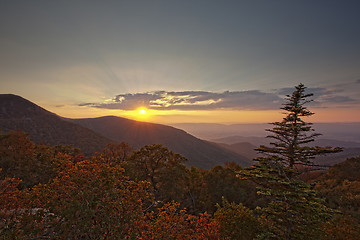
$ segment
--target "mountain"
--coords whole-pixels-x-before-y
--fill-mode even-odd
[[[42,143],[52,145],[67,144],[71,144],[80,149],[86,154],[89,155],[99,151],[109,143],[114,141],[98,134],[93,131],[73,123],[69,122],[58,116],[19,96],[10,94],[0,94],[0,130],[6,133],[12,130],[21,130],[29,134],[30,139],[36,143]]]
[[[183,131],[176,128],[158,124],[139,122],[123,118],[112,116],[88,119],[66,119],[48,111],[29,101],[19,96],[8,94],[0,94],[0,131],[7,132],[13,130],[21,130],[30,134],[30,139],[37,143],[42,143],[51,145],[66,144],[71,144],[83,150],[85,154],[90,155],[102,149],[109,143],[126,142],[138,148],[148,144],[161,144],[189,159],[187,165],[207,169],[219,164],[232,161],[236,162],[245,167],[253,164],[249,160],[235,153],[197,138]]]
[[[164,125],[151,123],[141,122],[136,121],[114,116],[107,116],[105,117],[82,119],[69,119],[69,121],[90,129],[117,142],[126,142],[133,146],[138,147],[149,144],[161,144],[167,147],[173,151],[179,153],[188,159],[189,161],[187,165],[206,169],[219,164],[223,164],[226,162],[234,161],[245,167],[252,165],[252,162],[246,158],[219,146],[210,143],[199,139],[189,134],[182,130],[172,127]]]
[[[356,142],[320,138],[309,144],[309,146],[336,147],[344,147],[343,151],[335,154],[330,154],[323,156],[317,156],[314,161],[317,164],[329,166],[345,161],[347,158],[360,156],[360,143]],[[219,144],[225,148],[248,158],[249,160],[251,156],[256,156],[256,152],[254,149],[262,145],[270,146],[269,145],[272,139],[267,138],[255,137],[232,136],[223,138],[213,139],[212,141]]]

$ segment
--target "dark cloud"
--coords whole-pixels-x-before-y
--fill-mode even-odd
[[[360,80],[359,78],[356,82],[356,83],[360,84]]]
[[[81,106],[86,106],[95,107],[99,105],[95,103],[82,103],[77,105],[83,107]]]

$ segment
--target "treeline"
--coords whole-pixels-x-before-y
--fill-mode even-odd
[[[186,159],[159,145],[149,145],[135,151],[125,143],[108,145],[105,149],[89,159],[85,158],[80,150],[67,146],[56,146],[36,145],[30,141],[27,135],[21,132],[12,132],[0,136],[0,164],[1,168],[0,211],[1,216],[0,235],[3,239],[228,239],[259,239],[282,239],[275,236],[269,237],[275,221],[266,217],[262,211],[270,202],[269,198],[257,194],[257,186],[253,181],[241,179],[238,174],[243,169],[235,163],[229,163],[224,166],[216,166],[209,170],[185,167],[184,163]],[[339,210],[319,227],[321,239],[358,239],[360,224],[360,176],[360,158],[352,158],[331,168],[316,179],[315,189],[319,196],[325,197],[327,207]]]

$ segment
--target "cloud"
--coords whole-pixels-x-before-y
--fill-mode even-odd
[[[335,103],[351,103],[356,101],[356,100],[351,98],[347,96],[337,96],[333,95],[335,96],[324,96],[321,98],[322,102]]]
[[[221,93],[204,91],[180,91],[176,92],[172,91],[158,91],[142,93],[126,94],[121,94],[114,97],[110,102],[102,103],[84,103],[78,105],[80,106],[85,106],[108,109],[134,110],[140,107],[145,107],[150,109],[165,110],[206,110],[221,109],[244,110],[256,110],[277,109],[281,103],[281,98],[275,94],[271,93],[266,93],[255,90],[253,91],[233,91],[235,92],[226,91]]]
[[[306,91],[308,93],[313,93],[313,98],[312,96],[313,102],[310,104],[313,106],[319,106],[327,104],[327,105],[332,104],[345,104],[349,103],[349,104],[358,102],[357,101],[357,100],[349,96],[340,95],[346,92],[342,88],[343,84],[338,86],[326,88],[307,88]],[[291,94],[294,90],[294,88],[283,88],[276,91],[276,93],[280,95],[287,95]]]
[[[244,91],[229,91],[221,92],[199,91],[157,91],[141,93],[129,93],[116,95],[114,98],[103,103],[83,103],[78,106],[85,106],[106,109],[133,110],[142,107],[159,110],[181,110],[185,111],[196,110],[213,110],[217,109],[234,110],[270,110],[279,109],[284,101],[283,97],[293,92],[295,88],[281,88],[271,93],[263,92],[258,90]],[[305,93],[313,93],[312,101],[309,106],[318,107],[325,107],[337,105],[345,106],[348,104],[353,104],[357,102],[353,97],[343,95],[343,90],[335,88],[307,88]]]
[[[311,93],[315,96],[313,97],[316,98],[320,97],[324,95],[334,94],[335,92],[339,92],[339,90],[336,90],[328,88],[306,88],[306,93]],[[294,90],[294,88],[282,88],[276,91],[279,95],[290,95]]]

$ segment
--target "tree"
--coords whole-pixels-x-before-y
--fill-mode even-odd
[[[314,188],[318,192],[320,196],[324,197],[328,206],[337,209],[341,211],[342,215],[352,217],[353,219],[357,219],[357,222],[360,226],[360,173],[359,175],[360,167],[360,157],[353,157],[355,158],[350,158],[341,163],[337,164],[333,166],[322,176],[318,179]]]
[[[142,239],[157,240],[165,240],[169,239],[180,240],[216,240],[220,239],[218,233],[218,223],[208,214],[199,214],[199,216],[195,216],[187,213],[185,209],[179,209],[179,204],[173,202],[171,203],[167,203],[153,212],[147,213],[147,228],[143,232]]]
[[[78,150],[73,148],[70,146],[58,146],[52,147],[44,145],[35,145],[24,132],[18,131],[12,131],[8,134],[0,134],[0,167],[2,170],[0,173],[0,180],[6,177],[15,178],[20,178],[22,181],[18,188],[24,188],[31,187],[40,183],[46,183],[53,178],[57,176],[59,172],[76,161],[83,159],[83,155]]]
[[[102,158],[108,163],[112,165],[120,165],[129,158],[133,150],[131,146],[124,142],[120,142],[122,143],[116,144],[110,143],[100,152],[96,154],[96,157],[100,157]]]
[[[286,95],[286,99],[287,101],[281,109],[285,110],[286,115],[281,122],[277,122],[271,123],[275,126],[271,129],[266,129],[273,134],[268,136],[276,141],[270,143],[271,146],[261,146],[257,150],[258,152],[263,154],[264,156],[257,159],[259,161],[266,160],[266,162],[278,167],[286,167],[296,171],[290,171],[288,177],[292,178],[294,173],[299,173],[300,169],[297,167],[302,166],[309,167],[316,166],[312,160],[315,156],[330,153],[335,153],[343,150],[342,148],[318,147],[310,147],[305,144],[307,144],[314,141],[317,136],[322,135],[318,133],[315,133],[311,123],[304,122],[303,117],[308,117],[314,114],[305,107],[305,105],[313,100],[306,99],[314,95],[312,93],[308,94],[305,94],[306,87],[302,84],[300,84],[294,88],[297,89],[290,95]]]
[[[203,212],[214,213],[217,209],[216,204],[222,202],[222,198],[235,203],[241,203],[248,207],[252,207],[256,206],[258,198],[254,185],[251,181],[242,180],[237,177],[237,172],[242,168],[235,163],[228,163],[223,167],[218,165],[208,170],[200,170],[193,167],[190,169],[189,176],[189,189],[187,205],[190,212],[195,213]]]
[[[278,239],[313,239],[318,238],[322,233],[321,228],[321,224],[325,222],[333,215],[334,211],[326,207],[321,199],[317,197],[314,191],[306,184],[296,178],[301,172],[304,167],[311,167],[315,166],[312,159],[317,155],[337,152],[343,150],[340,148],[332,148],[312,147],[305,145],[315,140],[319,134],[314,132],[310,123],[305,122],[303,118],[308,117],[314,114],[305,107],[305,104],[312,101],[307,99],[314,94],[305,94],[305,85],[299,84],[291,95],[286,96],[287,101],[281,109],[285,110],[286,115],[281,122],[273,122],[274,128],[266,130],[272,133],[269,138],[274,139],[270,146],[261,146],[257,150],[263,155],[255,160],[260,163],[248,169],[240,172],[240,176],[247,179],[252,179],[259,185],[258,190],[258,194],[265,196],[271,202],[265,207],[256,209],[272,223],[272,227],[265,239],[273,238]]]
[[[146,225],[142,205],[145,200],[152,197],[148,190],[149,184],[145,182],[138,182],[130,181],[124,174],[124,169],[111,166],[100,159],[79,162],[63,171],[48,184],[34,186],[32,189],[26,189],[19,193],[6,191],[4,196],[11,196],[19,201],[23,198],[21,208],[16,209],[17,216],[9,221],[7,232],[8,236],[15,236],[19,239],[130,239],[138,239],[142,232],[142,228]]]
[[[219,232],[221,239],[238,240],[243,240],[254,239],[258,234],[262,232],[263,228],[262,219],[254,214],[253,211],[246,207],[241,204],[229,203],[227,200],[223,199],[222,205],[217,204],[218,209],[214,215],[215,219],[219,224]]]
[[[155,200],[163,202],[168,202],[173,200],[178,201],[182,200],[187,190],[186,188],[188,179],[187,169],[184,163],[186,159],[180,155],[175,153],[160,145],[155,144],[153,145],[148,145],[133,153],[133,154],[129,159],[125,168],[131,179],[146,181],[150,182],[155,198]]]

